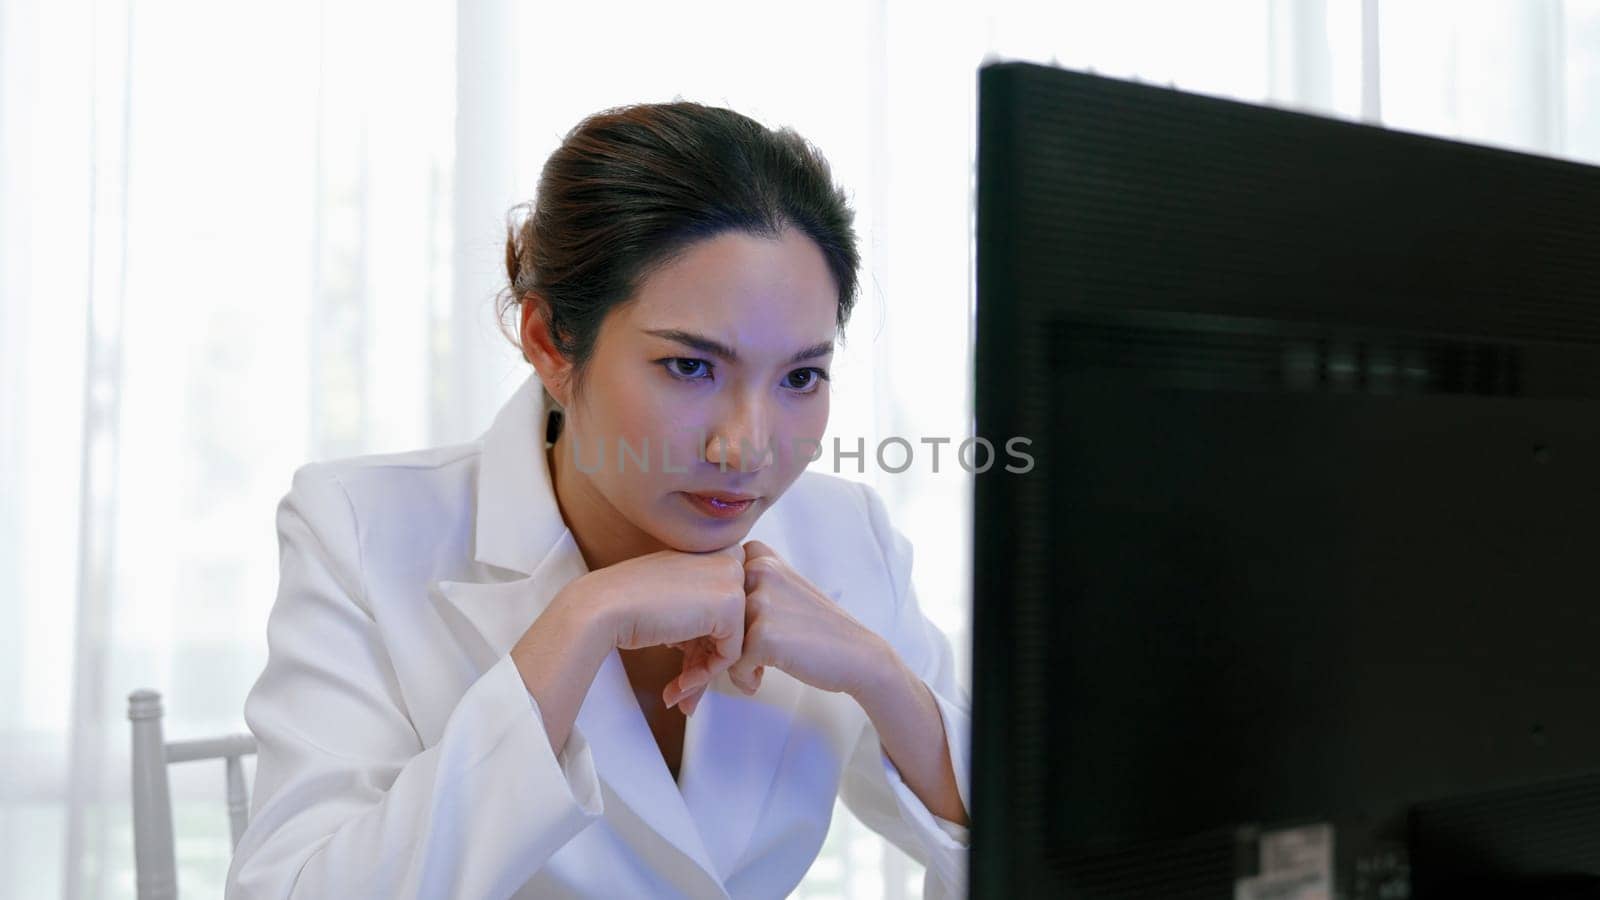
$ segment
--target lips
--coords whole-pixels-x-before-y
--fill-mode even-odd
[[[737,518],[750,509],[759,498],[757,495],[726,492],[701,493],[697,492],[683,492],[683,495],[693,508],[711,518],[724,520]]]
[[[713,491],[714,492],[686,492],[693,496],[726,504],[733,504],[758,499],[758,495],[745,493]]]

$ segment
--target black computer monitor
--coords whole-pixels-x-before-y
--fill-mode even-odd
[[[1030,64],[998,62],[979,70],[976,369],[976,432],[994,444],[1026,436],[1031,469],[1003,457],[975,478],[973,896],[1174,897],[1295,896],[1282,878],[1323,858],[1338,898],[1581,896],[1600,874],[1600,168]]]

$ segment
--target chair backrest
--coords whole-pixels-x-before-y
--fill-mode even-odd
[[[131,722],[132,794],[137,896],[141,900],[175,900],[177,895],[175,850],[170,789],[167,773],[167,764],[220,758],[225,761],[227,806],[230,820],[232,847],[236,847],[247,823],[249,803],[241,759],[257,750],[253,735],[246,733],[196,740],[166,742],[163,735],[161,694],[144,688],[129,694],[128,716]]]

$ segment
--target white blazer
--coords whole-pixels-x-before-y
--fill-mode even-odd
[[[282,575],[268,623],[268,660],[243,709],[259,748],[249,823],[226,877],[228,900],[284,898],[784,897],[799,883],[824,843],[837,796],[866,824],[926,865],[925,897],[965,896],[968,830],[933,815],[901,779],[857,702],[847,695],[816,690],[769,666],[757,695],[747,697],[722,676],[711,684],[686,726],[679,782],[668,771],[615,650],[598,670],[561,755],[553,755],[539,711],[507,652],[559,589],[588,570],[556,505],[543,449],[547,399],[532,374],[480,439],[470,444],[304,465],[277,510]],[[935,693],[964,806],[969,802],[970,701],[957,684],[950,641],[920,612],[910,578],[912,552],[871,487],[808,470],[762,516],[750,532],[892,645]]]

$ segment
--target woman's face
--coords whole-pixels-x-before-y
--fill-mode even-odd
[[[569,402],[556,452],[581,496],[569,499],[590,505],[585,515],[636,553],[665,547],[694,552],[717,550],[739,541],[803,471],[822,439],[829,413],[828,373],[836,331],[837,289],[820,248],[804,234],[788,228],[776,241],[733,231],[696,243],[675,261],[645,278],[634,300],[611,311],[602,324],[581,390]],[[712,498],[747,498],[744,503],[719,504]]]

